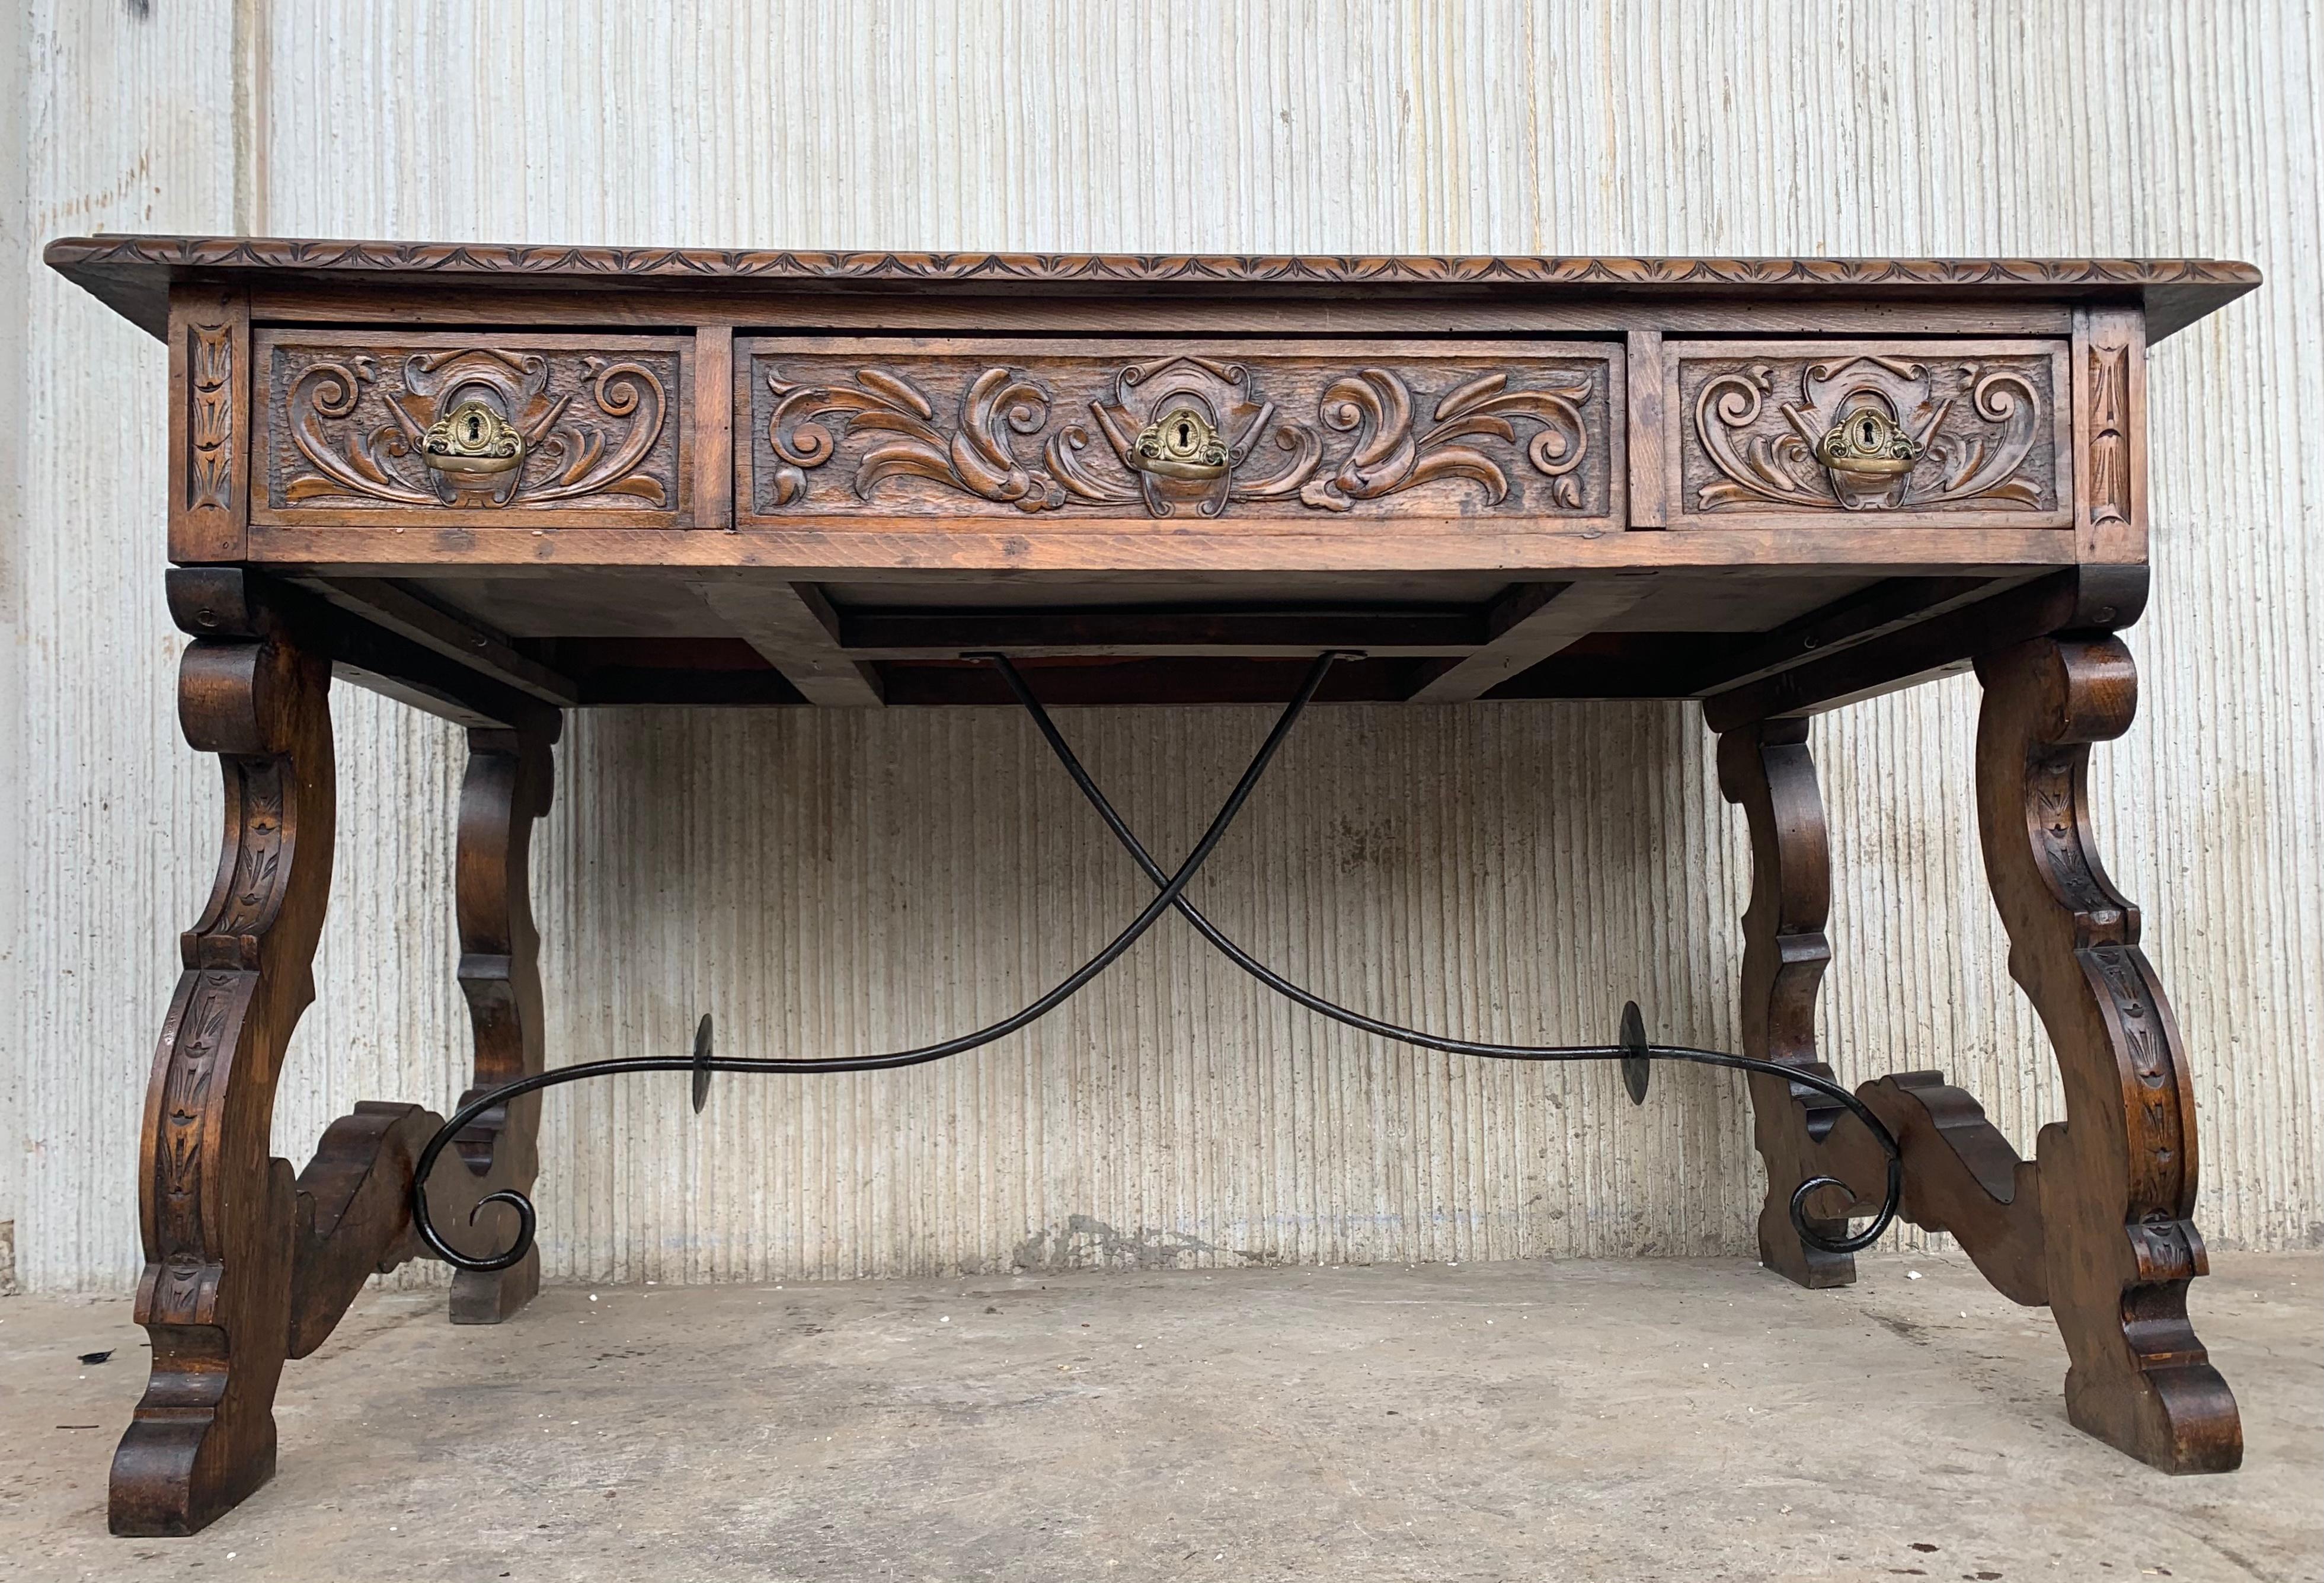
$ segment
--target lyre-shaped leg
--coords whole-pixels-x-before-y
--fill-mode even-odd
[[[1987,877],[2011,943],[2010,971],[2034,1005],[2055,1049],[2066,1097],[2066,1121],[2043,1128],[2036,1145],[2050,1305],[2070,1352],[2067,1410],[2076,1426],[2163,1469],[2181,1473],[2231,1469],[2241,1462],[2241,1431],[2235,1401],[2187,1322],[2187,1283],[2207,1271],[2202,1244],[2190,1219],[2197,1184],[2195,1116],[2189,1067],[2173,1015],[2140,944],[2140,915],[2109,882],[2095,853],[2088,782],[2089,744],[2120,736],[2135,714],[2135,675],[2128,652],[2116,637],[2036,640],[1979,660],[1978,672],[1986,692],[1978,739],[1978,809]]]
[[[182,937],[183,968],[156,1051],[143,1125],[140,1203],[146,1265],[138,1291],[137,1317],[152,1338],[151,1379],[113,1462],[109,1522],[116,1533],[189,1533],[239,1501],[272,1474],[276,1442],[272,1402],[289,1345],[296,1197],[290,1164],[269,1156],[272,1106],[281,1062],[297,1020],[312,997],[311,962],[323,919],[333,857],[335,792],[327,662],[244,612],[203,610],[211,625],[235,635],[197,640],[181,662],[179,711],[188,743],[219,758],[225,787],[224,849],[214,891],[197,924]]]
[[[469,731],[470,754],[460,799],[456,892],[461,956],[457,971],[474,1025],[474,1093],[540,1071],[544,1059],[539,941],[529,900],[528,865],[531,826],[549,808],[553,790],[551,741],[545,734],[481,728]],[[537,1174],[540,1097],[535,1093],[488,1112],[460,1135],[455,1152],[476,1176],[529,1193]],[[496,1323],[513,1314],[536,1294],[540,1282],[538,1248],[515,1265],[499,1272],[456,1271],[449,1313],[454,1323]],[[479,1219],[484,1246],[512,1229],[486,1217],[509,1216],[496,1205]]]
[[[1722,795],[1746,810],[1753,857],[1753,891],[1744,920],[1741,1016],[1743,1053],[1830,1077],[1832,1070],[1817,1058],[1814,1038],[1815,998],[1831,953],[1824,930],[1829,910],[1831,868],[1824,813],[1803,719],[1775,719],[1730,730],[1719,740],[1719,768]],[[1813,1090],[1757,1072],[1749,1078],[1756,1143],[1767,1172],[1768,1190],[1757,1223],[1762,1264],[1812,1289],[1844,1285],[1855,1280],[1854,1257],[1812,1248],[1802,1240],[1789,1217],[1790,1199],[1800,1182],[1823,1171],[1816,1150],[1843,1111]],[[1848,1231],[1845,1221],[1811,1221],[1818,1231],[1837,1237]]]

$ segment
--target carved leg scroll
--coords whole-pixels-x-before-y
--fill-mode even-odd
[[[1830,902],[1830,860],[1823,810],[1803,719],[1777,719],[1731,730],[1720,740],[1719,764],[1721,794],[1745,810],[1753,853],[1753,892],[1744,920],[1746,943],[1742,971],[1742,1052],[1831,1078],[1831,1069],[1817,1059],[1814,1043],[1814,999],[1831,953],[1824,930]],[[1769,1187],[1757,1224],[1762,1263],[1802,1285],[1815,1288],[1846,1285],[1856,1277],[1852,1255],[1819,1250],[1803,1242],[1790,1220],[1789,1203],[1800,1182],[1825,1171],[1816,1158],[1820,1143],[1844,1111],[1815,1090],[1756,1072],[1749,1077],[1756,1144],[1766,1166]],[[1838,1238],[1849,1229],[1843,1220],[1812,1220],[1816,1231]]]
[[[2067,1406],[2075,1425],[2168,1472],[2222,1471],[2239,1466],[2242,1449],[2238,1410],[2185,1317],[2185,1289],[2208,1266],[2191,1217],[2198,1175],[2190,1078],[2178,1029],[2153,968],[2139,948],[2140,915],[2107,880],[2095,853],[2088,785],[2089,744],[2121,736],[2135,713],[2135,671],[2121,641],[2105,636],[2031,642],[1981,660],[1977,668],[1986,693],[1978,741],[1978,810],[1988,879],[2011,943],[2010,971],[2037,1009],[2056,1051],[2066,1094],[2066,1122],[2043,1128],[2036,1146],[2049,1301],[2070,1353]]]
[[[268,1154],[275,1083],[294,1025],[313,995],[311,961],[325,916],[336,818],[327,660],[306,643],[256,580],[234,570],[175,570],[169,580],[173,614],[195,640],[180,665],[180,716],[189,743],[218,757],[225,785],[224,843],[217,880],[197,924],[181,938],[184,967],[156,1050],[143,1126],[139,1196],[147,1262],[136,1310],[152,1342],[152,1377],[113,1462],[109,1520],[115,1533],[189,1534],[228,1510],[272,1476],[276,1445],[272,1403],[284,1363],[320,1346],[368,1277],[424,1253],[409,1212],[415,1161],[442,1121],[417,1106],[365,1102],[328,1127],[303,1172]],[[460,894],[464,943],[501,967],[477,972],[478,1080],[496,1081],[505,1061],[538,1061],[539,997],[530,918],[523,903],[524,829],[547,800],[548,736],[506,742],[484,732],[464,810]],[[470,1170],[438,1171],[429,1204],[443,1224],[464,1225],[482,1198],[533,1171],[529,1116],[509,1119],[482,1141]]]
[[[474,1086],[469,1095],[541,1071],[544,1060],[539,942],[529,901],[528,860],[532,821],[547,812],[553,792],[551,741],[546,734],[472,728],[468,763],[460,801],[456,903],[461,946],[459,980],[469,1006],[475,1038]],[[533,1093],[487,1112],[457,1139],[456,1153],[481,1181],[529,1192],[537,1176],[540,1096]],[[456,1271],[449,1310],[453,1323],[496,1323],[512,1315],[536,1294],[540,1282],[540,1255],[536,1247],[507,1271]],[[503,1246],[511,1227],[488,1218],[513,1215],[497,1204],[479,1218],[479,1246]]]
[[[179,713],[189,745],[219,756],[225,788],[224,849],[215,889],[197,924],[182,937],[183,970],[156,1050],[144,1121],[139,1200],[147,1264],[138,1290],[137,1317],[152,1337],[152,1377],[114,1460],[109,1519],[116,1533],[189,1533],[236,1503],[272,1475],[276,1452],[272,1401],[288,1347],[296,1194],[289,1164],[268,1155],[274,1084],[295,1022],[312,997],[311,961],[323,918],[332,860],[336,804],[326,662],[267,626],[262,612],[203,606],[189,629],[223,634],[197,640],[181,662]]]

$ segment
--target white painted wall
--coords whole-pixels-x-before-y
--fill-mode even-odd
[[[46,237],[99,229],[844,247],[1304,251],[2211,255],[2259,262],[2265,292],[2164,345],[2153,365],[2156,601],[2134,639],[2147,684],[2138,727],[2101,758],[2103,836],[2186,1023],[2202,1107],[2205,1232],[2220,1246],[2324,1241],[2316,1032],[2324,1015],[2319,535],[2324,30],[2311,5],[822,5],[115,3],[31,0],[14,34],[0,167],[11,171],[0,346],[6,805],[0,930],[0,1203],[27,1286],[121,1289],[138,1267],[133,1160],[151,1040],[214,856],[215,773],[177,741],[162,567],[162,350],[37,265]],[[706,1281],[1151,1258],[1348,1260],[1747,1251],[1756,1184],[1738,1083],[1674,1070],[1636,1113],[1610,1071],[1482,1069],[1351,1037],[1269,1002],[1169,924],[1065,1015],[990,1051],[912,1074],[805,1082],[725,1079],[698,1125],[676,1079],[567,1089],[548,1101],[543,1244],[558,1276]],[[682,1047],[698,1009],[718,1014],[728,1050],[833,1053],[937,1034],[1011,1007],[1102,939],[1143,892],[1019,721],[1001,712],[586,716],[558,751],[559,799],[535,857],[556,1060]],[[1510,1038],[1601,1038],[1632,994],[1669,1037],[1729,1041],[1744,855],[1691,708],[1507,706],[1319,710],[1204,881],[1204,904],[1295,976],[1380,1012]],[[1982,892],[1967,784],[1975,688],[1956,680],[1820,722],[1840,883],[1823,1026],[1843,1076],[1945,1067],[2023,1143],[2060,1103]],[[343,795],[337,904],[278,1114],[278,1149],[294,1158],[358,1097],[450,1101],[464,1079],[448,883],[458,745],[446,727],[354,692],[337,698]],[[1163,847],[1184,847],[1266,721],[1263,709],[1069,714],[1094,769]]]

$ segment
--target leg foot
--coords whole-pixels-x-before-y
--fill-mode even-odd
[[[2011,943],[2010,971],[2038,1011],[2057,1054],[2067,1100],[2065,1123],[2043,1128],[2036,1147],[2049,1302],[2070,1352],[2067,1405],[2075,1425],[2171,1473],[2223,1471],[2240,1465],[2242,1448],[2238,1410],[2185,1317],[2186,1286],[2208,1267],[2191,1217],[2198,1180],[2193,1093],[2181,1035],[2152,966],[2139,948],[2139,912],[2109,882],[2096,855],[2088,782],[2089,744],[2121,736],[2135,713],[2135,671],[2118,638],[2040,639],[1979,660],[1985,694],[1978,742],[1978,808],[1987,876]]]
[[[272,1397],[289,1345],[295,1195],[290,1165],[268,1156],[272,1105],[281,1057],[298,1017],[312,997],[310,963],[322,921],[332,859],[335,801],[326,662],[269,629],[261,612],[204,608],[208,627],[239,635],[197,640],[180,666],[180,716],[189,744],[218,756],[225,782],[224,850],[216,886],[199,921],[182,937],[183,971],[157,1048],[145,1114],[139,1199],[147,1264],[138,1290],[137,1317],[152,1340],[151,1381],[115,1457],[110,1488],[110,1526],[123,1534],[186,1534],[199,1529],[267,1480],[275,1464]]]
[[[1831,953],[1823,928],[1830,910],[1830,860],[1823,810],[1803,719],[1779,719],[1733,729],[1719,739],[1720,782],[1724,797],[1745,809],[1753,852],[1753,892],[1743,922],[1746,940],[1742,974],[1742,1051],[1748,1055],[1831,1077],[1814,1048],[1814,999]],[[1805,1287],[1822,1288],[1850,1284],[1856,1276],[1852,1255],[1825,1252],[1804,1244],[1790,1220],[1789,1203],[1800,1182],[1824,1171],[1816,1162],[1821,1141],[1845,1112],[1820,1094],[1775,1077],[1755,1073],[1749,1078],[1756,1144],[1766,1166],[1769,1189],[1757,1222],[1762,1264]],[[1844,1220],[1812,1222],[1821,1233],[1845,1236]]]

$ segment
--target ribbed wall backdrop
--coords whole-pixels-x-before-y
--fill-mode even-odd
[[[16,23],[0,157],[9,179],[0,421],[5,708],[0,1208],[27,1288],[124,1288],[139,1267],[133,1160],[152,1040],[216,850],[217,774],[179,744],[162,598],[162,350],[37,264],[45,238],[99,229],[860,248],[2226,255],[2262,264],[2264,292],[2161,347],[2153,363],[2156,599],[2133,640],[2144,676],[2138,727],[2100,756],[2102,837],[2185,1023],[2201,1106],[2204,1231],[2219,1246],[2324,1242],[2317,1030],[2324,1024],[2324,237],[2318,209],[2324,23],[2303,4],[1446,5],[799,4],[753,8],[560,0],[318,5],[282,0],[31,0]],[[1053,1022],[980,1053],[916,1073],[808,1081],[723,1078],[701,1123],[671,1078],[565,1089],[547,1101],[542,1241],[557,1277],[701,1281],[1148,1262],[1407,1260],[1748,1251],[1757,1180],[1738,1082],[1678,1069],[1635,1111],[1610,1070],[1472,1067],[1329,1029],[1264,996],[1171,922]],[[734,1052],[836,1053],[936,1036],[1011,1008],[1094,947],[1147,893],[1019,718],[1003,712],[583,715],[558,750],[558,800],[535,849],[553,1060],[681,1049],[703,1009]],[[1691,706],[1318,708],[1199,887],[1231,930],[1322,991],[1388,1014],[1502,1038],[1600,1039],[1633,995],[1669,1038],[1731,1042],[1746,855]],[[1821,1029],[1843,1076],[1944,1067],[2024,1145],[2060,1104],[2035,1023],[2008,982],[1969,817],[1975,686],[1957,680],[1818,722],[1840,881]],[[335,696],[343,797],[336,908],[277,1115],[277,1151],[302,1162],[321,1125],[364,1097],[449,1103],[466,1078],[448,880],[460,744],[444,726],[349,691]],[[1067,713],[1092,766],[1161,848],[1183,851],[1267,723],[1265,709]]]

